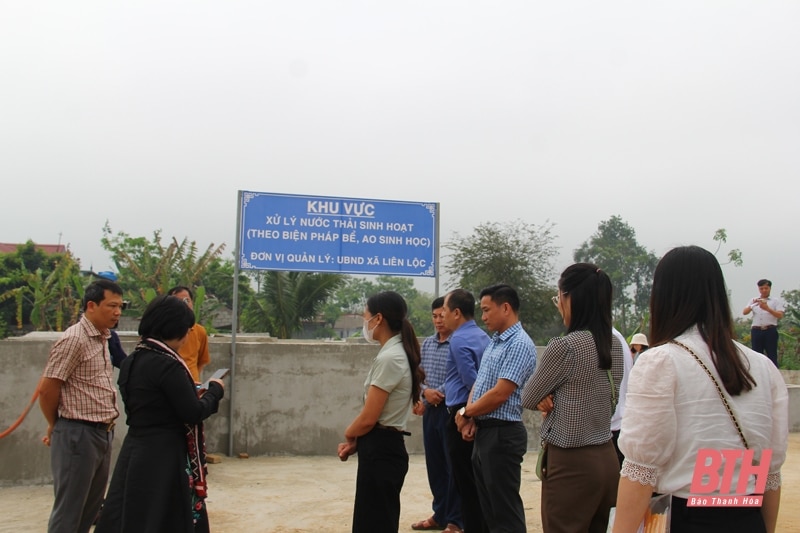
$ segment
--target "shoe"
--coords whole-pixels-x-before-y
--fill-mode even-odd
[[[445,529],[445,526],[440,525],[435,521],[433,516],[415,523],[410,526],[414,530],[435,530],[440,531]]]

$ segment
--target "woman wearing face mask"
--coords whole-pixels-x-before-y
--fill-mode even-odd
[[[408,467],[408,455],[405,448],[403,435],[409,435],[405,430],[412,404],[420,398],[420,386],[425,376],[420,366],[420,346],[413,328],[407,317],[407,304],[397,292],[385,291],[369,297],[364,314],[364,338],[369,342],[379,343],[381,348],[373,362],[364,384],[364,405],[360,413],[345,430],[345,442],[338,444],[338,456],[343,461],[358,451],[359,457],[352,532],[357,533],[378,531],[385,532],[398,531],[400,512],[400,493]]]

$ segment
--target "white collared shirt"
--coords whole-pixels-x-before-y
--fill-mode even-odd
[[[778,318],[760,307],[757,303],[760,298],[754,298],[750,304],[753,315],[752,327],[777,326],[778,322]],[[771,296],[767,298],[767,303],[768,307],[775,311],[785,312],[785,308],[783,300],[780,298]]]
[[[720,449],[743,449],[742,442],[713,382],[693,357],[684,349],[674,344],[665,344],[647,350],[641,354],[631,372],[619,445],[625,457],[622,467],[621,476],[653,486],[657,492],[674,494],[684,498],[688,497],[698,450],[702,448]],[[760,459],[762,450],[772,449],[767,490],[773,490],[780,485],[780,470],[786,456],[788,441],[788,391],[780,372],[770,360],[740,344],[735,344],[757,386],[737,396],[725,395],[750,446]],[[693,327],[677,339],[692,348],[715,376],[720,379],[706,345],[697,329]],[[751,477],[747,493],[753,493],[755,481]],[[738,479],[738,465],[734,479]]]

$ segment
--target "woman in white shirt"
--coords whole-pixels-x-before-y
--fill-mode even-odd
[[[407,305],[401,295],[392,291],[384,291],[368,298],[364,315],[364,336],[367,341],[380,343],[381,347],[372,365],[364,384],[364,405],[360,413],[345,430],[345,442],[338,445],[338,456],[343,461],[358,451],[359,456],[352,533],[398,531],[400,511],[400,494],[408,468],[408,457],[403,437],[410,434],[405,431],[412,404],[419,399],[424,373],[420,366],[420,346],[413,327],[407,317]]]
[[[733,321],[722,271],[714,255],[696,246],[674,248],[662,258],[655,271],[650,304],[651,327],[650,336],[651,348],[639,356],[629,378],[625,412],[619,444],[625,456],[619,483],[614,533],[636,532],[644,516],[653,492],[672,495],[671,532],[774,532],[780,499],[780,470],[786,455],[788,432],[788,393],[781,374],[767,358],[732,340]],[[771,459],[758,480],[751,476],[744,494],[759,494],[764,486],[762,507],[701,507],[687,505],[694,495],[691,489],[699,450],[753,450],[757,461],[767,457],[761,453],[771,449]],[[727,486],[717,486],[712,493],[699,494],[713,503],[731,495]],[[742,462],[736,462],[730,489],[736,492]]]

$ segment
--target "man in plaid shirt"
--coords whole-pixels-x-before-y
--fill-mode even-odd
[[[68,328],[52,348],[39,388],[39,405],[49,425],[43,443],[50,447],[55,499],[48,526],[48,533],[84,533],[88,532],[101,506],[105,492],[110,466],[114,423],[119,414],[116,405],[116,388],[113,383],[113,372],[108,349],[110,330],[119,320],[123,306],[122,289],[111,280],[99,279],[86,288],[83,303],[83,314],[79,322]]]
[[[432,317],[435,333],[423,341],[421,349],[421,365],[425,372],[426,378],[422,386],[422,402],[415,406],[415,414],[423,414],[423,437],[428,478],[433,498],[433,515],[411,525],[413,530],[442,530],[453,533],[461,531],[463,524],[460,511],[461,499],[456,489],[448,452],[447,433],[448,414],[445,401],[446,364],[450,348],[449,338],[452,332],[444,323],[444,297],[438,297],[432,303]]]

